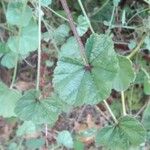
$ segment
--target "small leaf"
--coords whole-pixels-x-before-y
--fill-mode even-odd
[[[27,92],[26,92],[24,96],[17,102],[15,110],[16,113],[20,119],[27,121],[33,121],[33,123],[37,124],[41,124],[45,123],[50,124],[54,124],[58,118],[60,111],[57,106],[55,101],[51,100],[52,99],[38,100],[37,93],[35,90],[31,90]]]
[[[46,141],[42,138],[38,139],[30,139],[26,141],[25,145],[30,149],[35,149],[33,150],[37,149],[40,149],[43,145],[44,147],[45,142]]]
[[[53,0],[41,0],[41,4],[44,6],[46,6],[51,5],[52,1]]]
[[[143,115],[142,120],[143,123],[145,128],[148,130],[150,130],[150,105],[149,103],[144,111]]]
[[[116,6],[118,6],[118,5],[120,1],[121,0],[113,0],[113,4]]]
[[[115,90],[120,91],[126,90],[129,86],[131,82],[132,83],[133,82],[135,78],[135,74],[132,67],[132,62],[130,60],[123,56],[118,56],[119,64],[119,69],[117,74],[114,80],[113,86]]]
[[[11,89],[8,88],[4,83],[0,82],[0,105],[1,103],[0,108],[0,116],[6,117],[7,118],[12,117],[17,115],[14,112],[15,107],[16,103],[19,99],[21,96],[21,95],[18,91]]]
[[[96,142],[98,145],[102,145],[107,147],[108,148],[112,150],[126,150],[130,148],[131,147],[135,147],[140,145],[145,140],[146,134],[145,130],[140,122],[134,118],[133,118],[129,116],[124,116],[119,119],[119,123],[115,125],[111,126],[104,127],[104,128],[99,131],[96,138]]]
[[[100,102],[109,97],[112,88],[112,84],[113,80],[116,75],[118,67],[118,61],[116,57],[116,55],[113,48],[113,43],[111,39],[111,38],[106,35],[100,34],[102,35],[94,34],[90,36],[91,37],[87,40],[86,47],[86,52],[88,60],[90,65],[88,67],[84,65],[84,64],[80,55],[78,45],[75,39],[71,38],[62,46],[61,51],[59,55],[59,60],[55,69],[54,74],[54,80],[53,78],[54,87],[56,91],[60,96],[62,100],[71,105],[77,105],[77,106],[85,104],[95,104]]]
[[[25,55],[37,49],[38,45],[38,27],[36,23],[32,21],[31,21],[29,25],[23,28],[22,29],[19,37],[19,35],[17,36],[13,36],[9,37],[8,42],[7,41],[8,46],[12,52],[18,53],[22,55]]]
[[[17,58],[16,53],[12,52],[10,52],[6,54],[2,57],[1,63],[3,66],[8,68],[9,69],[14,68],[16,64],[16,56]]]
[[[63,145],[68,148],[73,148],[73,140],[71,135],[69,131],[65,130],[60,132],[59,132],[57,137],[57,141],[58,143]]]
[[[85,17],[81,15],[80,15],[77,20],[77,29],[79,36],[83,36],[87,31],[89,26]]]
[[[128,45],[128,46],[130,50],[134,48],[135,48],[136,44],[136,41],[135,40],[131,40],[129,44]]]
[[[26,6],[23,5],[25,4],[18,2],[10,2],[8,5],[7,11],[6,14],[6,18],[8,23],[12,25],[16,25],[20,27],[21,25],[21,27],[23,26],[27,26],[32,17],[32,11],[30,7]]]
[[[150,95],[150,78],[145,77],[144,80],[144,92],[146,95]]]
[[[10,51],[6,43],[4,43],[0,42],[0,55],[1,53],[4,54]]]
[[[17,130],[17,136],[22,136],[28,134],[32,134],[36,132],[36,128],[35,124],[31,121],[26,121],[20,126],[19,127]]]

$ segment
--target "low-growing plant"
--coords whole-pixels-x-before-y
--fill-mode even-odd
[[[123,7],[123,3],[119,0],[108,1],[101,1],[102,6],[97,8],[98,0],[88,2],[79,0],[75,2],[73,7],[71,1],[62,0],[58,1],[46,0],[23,0],[19,1],[3,0],[0,2],[5,17],[4,22],[0,23],[0,29],[4,30],[8,34],[5,38],[1,37],[0,48],[0,59],[1,66],[13,71],[11,83],[8,87],[4,82],[0,81],[0,115],[4,118],[13,118],[17,119],[18,125],[15,138],[7,144],[9,149],[39,149],[44,146],[48,149],[63,149],[63,146],[69,149],[84,150],[85,141],[92,141],[95,145],[95,150],[101,147],[111,150],[118,150],[139,149],[147,145],[149,141],[150,119],[150,108],[149,97],[150,93],[149,56],[141,57],[141,53],[146,49],[149,54],[150,44],[149,8],[149,1],[145,1],[140,11],[135,12],[128,7],[125,8],[119,12],[119,7]],[[54,136],[55,142],[49,145],[48,136],[50,130],[53,130],[63,113],[69,113],[75,108],[82,109],[88,105],[96,108],[96,110],[103,114],[99,104],[103,105],[111,116],[108,120],[104,127],[96,126],[96,124],[92,123],[87,118],[87,127],[77,132],[65,129],[61,131],[55,131]],[[17,82],[17,74],[19,77],[19,71],[25,63],[38,71],[37,73],[36,85],[31,88],[23,90],[15,89]],[[123,41],[128,46],[129,51],[122,52],[117,51],[115,39],[117,39],[117,34],[129,34],[131,29],[131,34],[139,38],[135,39],[130,39],[128,45]],[[141,26],[136,26],[136,22],[130,25],[131,20],[140,14],[146,18],[142,20]],[[112,95],[112,91],[118,95],[118,100],[111,105],[107,99]],[[37,68],[27,61],[33,55],[37,55]],[[36,134],[41,135],[41,131],[46,136],[35,136],[41,138],[25,138],[29,134],[33,135]],[[44,68],[49,68],[54,75],[45,75]],[[55,10],[57,3],[64,9],[61,11]],[[90,8],[92,12],[87,13],[90,2],[95,9]],[[46,86],[52,84],[53,89],[46,91]],[[69,7],[75,8],[76,12],[71,12]],[[49,15],[49,11],[54,14],[56,18]],[[113,13],[106,14],[107,9]],[[20,141],[19,147],[15,142]],[[120,31],[115,29],[120,27]],[[115,18],[116,14],[120,15]],[[129,32],[125,32],[126,28]],[[60,19],[64,20],[61,23]],[[76,120],[74,124],[79,121]]]

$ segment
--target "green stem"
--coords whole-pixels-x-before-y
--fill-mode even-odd
[[[121,94],[122,107],[123,111],[123,116],[128,115],[126,113],[125,100],[124,91],[122,91]]]
[[[89,26],[92,33],[94,33],[94,30],[88,17],[82,3],[81,0],[78,0],[78,2],[84,15]]]
[[[146,11],[150,10],[150,8],[146,8],[146,9],[139,11],[133,15],[129,20],[128,18],[127,24],[136,16],[141,13]]]
[[[51,8],[46,6],[43,6],[46,8],[56,15],[56,16],[61,18],[62,19],[66,21],[70,21],[69,20],[55,11]]]
[[[12,89],[16,78],[18,65],[18,59],[19,57],[17,52],[15,60],[15,66],[12,79],[10,87],[10,89]]]
[[[110,21],[108,30],[110,30],[112,25],[113,20],[115,12],[116,6],[114,4],[113,9]]]
[[[145,39],[146,35],[147,34],[143,34],[143,35],[139,43],[138,44],[127,57],[129,59],[131,59],[140,49]]]
[[[146,70],[145,68],[141,67],[141,69],[145,74],[148,79],[150,79],[150,75],[149,74]]]
[[[125,26],[117,24],[115,25],[112,24],[110,29],[117,28],[122,28],[134,30],[139,27],[135,26]]]
[[[103,5],[90,15],[90,17],[91,17],[95,15],[99,12],[107,5],[110,0],[106,0]]]
[[[41,0],[39,0],[38,3],[39,12],[38,19],[38,35],[39,33],[38,40],[38,60],[37,73],[37,77],[36,90],[38,91],[39,90],[40,82],[40,73],[41,59]]]
[[[113,119],[116,124],[118,123],[118,121],[115,116],[111,109],[105,99],[104,102],[104,103],[107,108],[107,109],[111,115]]]

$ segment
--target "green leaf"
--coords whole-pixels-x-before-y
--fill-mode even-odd
[[[148,105],[144,111],[143,115],[142,120],[143,123],[145,128],[148,130],[150,130],[150,104],[148,104]]]
[[[42,138],[38,139],[31,139],[27,140],[25,144],[28,148],[33,150],[34,148],[34,150],[39,149],[43,146],[44,146],[45,142],[46,141]]]
[[[36,128],[35,124],[31,121],[26,121],[20,126],[19,127],[17,130],[17,136],[21,136],[29,134],[32,134],[36,132]]]
[[[9,69],[14,68],[16,64],[16,53],[12,52],[10,52],[6,54],[2,57],[1,63],[3,66],[8,68]]]
[[[118,6],[118,5],[120,1],[121,0],[113,0],[113,4],[116,6]]]
[[[57,93],[58,93],[62,100],[71,105],[94,104],[96,104],[109,97],[112,88],[112,84],[113,80],[116,75],[118,67],[118,60],[114,51],[113,47],[113,43],[111,39],[111,38],[106,35],[100,34],[102,35],[94,34],[90,36],[91,37],[87,40],[86,47],[86,54],[90,65],[91,70],[85,69],[87,68],[84,64],[80,55],[79,49],[75,39],[71,38],[62,46],[61,51],[59,55],[59,59],[56,67],[54,73],[54,77],[53,81],[54,87]]]
[[[21,96],[21,95],[18,91],[11,89],[8,88],[4,83],[0,82],[0,116],[8,118],[8,117],[12,117],[17,115],[14,113],[14,109],[17,101],[18,101]]]
[[[17,36],[13,36],[9,37],[7,44],[11,51],[15,52],[16,53],[20,53],[18,54],[24,55],[28,54],[30,52],[35,51],[38,47],[38,27],[36,23],[32,21],[31,21],[29,25],[25,27],[24,26],[21,30],[20,37],[19,35]]]
[[[71,135],[69,131],[65,130],[60,132],[59,132],[57,137],[57,141],[58,143],[63,145],[68,148],[73,148],[73,140]]]
[[[70,29],[68,26],[69,25],[63,24],[61,25],[57,28],[53,30],[49,30],[49,31],[43,34],[43,39],[47,42],[50,40],[56,40],[54,41],[58,44],[56,45],[60,45],[63,44],[67,36],[68,38]]]
[[[8,4],[8,6],[6,14],[6,18],[8,23],[12,25],[16,25],[20,27],[21,25],[21,27],[23,26],[27,26],[29,23],[32,17],[32,9],[25,4],[18,2],[12,2]]]
[[[6,43],[4,43],[0,42],[0,55],[1,53],[4,54],[10,51]]]
[[[53,36],[57,44],[60,44],[64,42],[65,38],[69,36],[70,27],[69,29],[68,25],[64,24],[60,25],[53,33]]]
[[[27,121],[33,121],[33,123],[37,124],[41,124],[45,123],[50,124],[54,124],[58,118],[58,117],[60,113],[60,109],[58,107],[56,102],[52,99],[50,99],[38,100],[38,98],[37,94],[38,94],[35,90],[31,90],[27,92],[26,92],[24,96],[17,102],[15,110],[16,113],[20,119]]]
[[[44,6],[47,6],[51,4],[52,2],[52,0],[41,0],[41,4]]]
[[[127,89],[129,87],[130,83],[132,83],[133,82],[135,78],[135,74],[132,67],[132,62],[130,60],[123,56],[118,56],[119,64],[119,69],[117,74],[114,80],[113,84],[113,88],[118,91],[123,91]]]
[[[150,95],[150,78],[145,77],[144,80],[144,92],[146,95]]]
[[[81,15],[80,15],[77,20],[77,29],[79,36],[83,36],[87,31],[89,26],[85,17]]]
[[[77,140],[75,141],[74,142],[74,150],[84,150],[84,144],[81,142]]]
[[[145,130],[140,122],[134,118],[133,118],[129,116],[125,116],[120,118],[118,124],[116,124],[112,126],[108,126],[101,129],[98,133],[96,137],[96,144],[98,145],[102,145],[112,150],[126,150],[130,148],[131,147],[135,147],[140,145],[145,140],[146,134]]]
[[[144,40],[145,46],[150,52],[150,35],[147,35]]]

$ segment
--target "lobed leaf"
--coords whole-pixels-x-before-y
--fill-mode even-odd
[[[21,96],[21,94],[17,91],[13,89],[9,89],[4,83],[0,82],[0,116],[8,118],[11,117],[16,116],[15,112],[14,111],[16,103],[19,99]]]
[[[106,35],[100,34],[102,35],[94,34],[89,37],[86,43],[86,54],[91,68],[89,71],[84,64],[80,55],[78,45],[75,39],[71,38],[62,46],[61,51],[59,55],[59,59],[56,67],[54,73],[54,77],[53,81],[54,87],[56,91],[60,96],[62,100],[71,105],[77,105],[77,106],[85,104],[96,104],[109,97],[112,88],[112,84],[113,80],[116,75],[118,67],[118,61],[115,52],[114,53],[113,43],[110,37]]]
[[[127,89],[129,87],[130,83],[132,83],[133,82],[135,78],[135,74],[133,69],[132,67],[132,63],[129,59],[124,56],[120,56],[119,54],[118,58],[119,62],[119,67],[118,72],[114,80],[113,84],[113,88],[118,91],[123,91]]]
[[[133,118],[129,116],[125,116],[120,118],[118,124],[112,125],[114,126],[109,126],[105,127],[98,132],[96,138],[96,144],[98,145],[102,145],[112,150],[125,150],[131,148],[129,147],[134,147],[138,146],[143,142],[144,142],[146,134],[145,130],[140,122],[134,118]]]
[[[60,109],[59,109],[55,100],[51,99],[38,100],[37,93],[37,91],[33,90],[29,90],[31,91],[26,92],[24,96],[17,102],[16,106],[15,111],[18,116],[21,119],[25,121],[32,121],[36,124],[41,124],[45,123],[50,124],[54,124],[57,120],[60,113]]]
[[[8,23],[12,25],[16,25],[20,27],[21,25],[21,27],[26,26],[28,25],[32,17],[32,9],[25,4],[24,4],[20,2],[12,2],[8,4],[8,6],[6,14],[6,18]]]
[[[22,55],[25,55],[29,53],[30,52],[35,51],[38,47],[38,28],[37,24],[33,21],[32,20],[28,26],[22,28],[21,31],[20,35],[16,36],[10,36],[7,43],[9,48],[10,48],[10,50],[16,53],[18,53]]]

